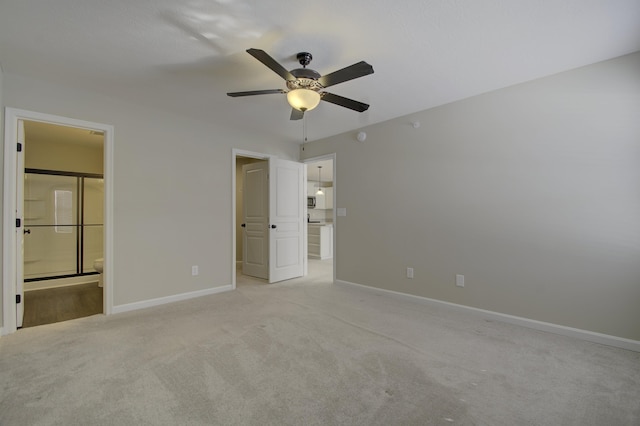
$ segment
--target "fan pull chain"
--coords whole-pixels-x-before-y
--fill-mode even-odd
[[[303,151],[304,149],[304,144],[306,144],[307,140],[307,115],[306,113],[303,117]]]

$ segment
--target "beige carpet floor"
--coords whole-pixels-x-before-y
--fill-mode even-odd
[[[443,307],[435,307],[375,292],[332,285],[330,268],[320,261],[311,263],[311,277],[271,285],[242,276],[235,291],[108,317],[101,315],[21,330],[0,340],[0,425],[11,425],[579,425],[640,425],[640,354],[503,323]]]

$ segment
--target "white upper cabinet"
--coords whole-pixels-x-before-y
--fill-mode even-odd
[[[307,181],[307,196],[315,196],[315,194],[317,191],[317,182],[311,181]]]
[[[316,199],[316,209],[333,209],[333,188],[329,187],[323,189],[322,187],[323,195],[315,195]]]

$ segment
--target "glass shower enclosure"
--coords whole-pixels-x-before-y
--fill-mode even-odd
[[[103,235],[104,185],[102,175],[31,169],[25,169],[24,192],[24,281],[29,282],[97,274],[93,267],[94,260],[103,257]]]

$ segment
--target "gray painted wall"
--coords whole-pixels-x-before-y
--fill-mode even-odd
[[[4,76],[3,71],[0,65],[0,107],[4,107],[3,98],[3,92]],[[0,139],[4,141],[4,108],[0,108]],[[0,327],[4,327],[4,317],[2,313],[4,303],[3,299],[4,295],[2,290],[0,290]],[[4,144],[3,147],[0,151],[0,168],[3,168],[4,162]],[[4,223],[3,210],[4,209],[0,209],[0,223]],[[4,258],[3,257],[3,244],[0,244],[0,259]],[[4,276],[3,275],[3,268],[1,260],[0,263],[0,277]],[[0,180],[4,180],[3,176],[4,170],[0,175]],[[2,235],[2,230],[0,230],[0,235]]]
[[[3,106],[114,125],[114,268],[114,306],[224,286],[231,284],[232,234],[231,202],[232,196],[232,148],[272,154],[288,160],[298,159],[297,146],[270,139],[263,134],[254,134],[244,129],[230,128],[214,122],[200,122],[178,115],[129,103],[74,88],[60,86],[5,72]],[[199,276],[191,277],[191,265],[199,265]]]
[[[354,132],[306,144],[302,158],[337,152],[336,206],[347,208],[347,217],[337,217],[337,279],[640,341],[640,53],[638,53],[474,97],[365,128],[367,140],[359,143]],[[466,287],[455,287],[455,274],[465,274]],[[406,267],[415,267],[415,279],[405,278]],[[415,120],[422,124],[417,130],[410,124]]]

